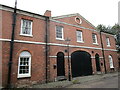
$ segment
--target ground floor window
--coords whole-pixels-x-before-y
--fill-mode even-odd
[[[31,55],[28,51],[24,51],[20,53],[18,65],[18,78],[26,77],[30,77],[31,75]]]
[[[113,59],[111,55],[109,55],[109,57],[110,69],[114,68],[113,63]]]

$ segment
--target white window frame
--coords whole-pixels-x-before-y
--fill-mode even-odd
[[[92,34],[92,38],[93,44],[94,44],[98,45],[97,34],[93,33]],[[93,34],[95,37],[95,43],[93,40]]]
[[[28,36],[33,37],[32,32],[32,28],[33,22],[31,20],[21,19],[21,28],[20,35],[24,36]],[[23,20],[31,22],[31,26],[30,29],[31,27],[30,34],[24,34],[23,31]]]
[[[24,51],[20,53],[18,64],[18,74],[17,78],[20,78],[31,77],[31,54],[29,53],[30,52]],[[29,67],[29,72],[24,74],[21,74],[19,73],[20,69],[20,58],[29,58],[29,65],[28,63]],[[23,55],[23,53],[28,53],[30,55]],[[21,56],[21,54],[22,54],[22,55]]]
[[[114,68],[113,61],[113,59],[111,55],[108,56],[109,60],[110,68]]]
[[[63,27],[61,26],[57,26],[55,27],[56,33],[55,31],[56,35],[55,33],[56,36],[56,39],[59,40],[64,40],[64,34]],[[58,38],[57,35],[57,27],[61,27],[62,29],[62,38]]]
[[[110,39],[111,38],[107,37],[106,38],[107,47],[110,47]]]
[[[76,32],[77,42],[84,43],[83,40],[83,32],[80,30],[76,30]],[[79,34],[81,36],[78,36],[78,32]],[[81,37],[79,40],[78,37]]]

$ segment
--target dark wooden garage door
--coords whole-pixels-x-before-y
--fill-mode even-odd
[[[92,73],[92,69],[91,56],[90,54],[84,51],[76,51],[72,53],[71,56],[71,62],[72,76],[73,77],[84,76],[93,74]]]

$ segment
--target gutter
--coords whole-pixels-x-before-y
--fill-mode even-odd
[[[10,53],[8,65],[8,75],[7,84],[7,88],[11,88],[11,79],[12,65],[13,54],[14,44],[14,38],[15,34],[14,36],[15,31],[16,21],[17,12],[16,14],[17,8],[17,0],[16,0],[15,5],[13,16],[12,19],[13,17],[12,27],[12,31],[10,45]]]
[[[104,66],[105,74],[107,74],[106,65],[105,59],[104,48],[102,38],[102,32],[101,34],[102,31],[100,29],[100,38],[101,42],[102,54],[104,62]]]
[[[46,68],[45,72],[46,70],[46,77],[45,75],[46,83],[48,83],[48,63],[49,65],[48,60],[48,51],[49,53],[48,48],[49,50],[48,45],[48,36],[49,38],[48,34],[49,36],[48,32],[49,22],[49,17],[46,17],[46,25],[45,38],[45,55],[46,65],[45,70]]]

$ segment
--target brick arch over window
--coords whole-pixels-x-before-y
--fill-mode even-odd
[[[26,51],[30,53],[32,57],[34,54],[34,52],[25,47],[21,47],[21,49],[19,49],[16,55],[16,58],[18,58],[21,52]]]
[[[19,56],[18,65],[18,78],[29,77],[31,76],[31,56],[30,52],[26,51],[22,51]]]

